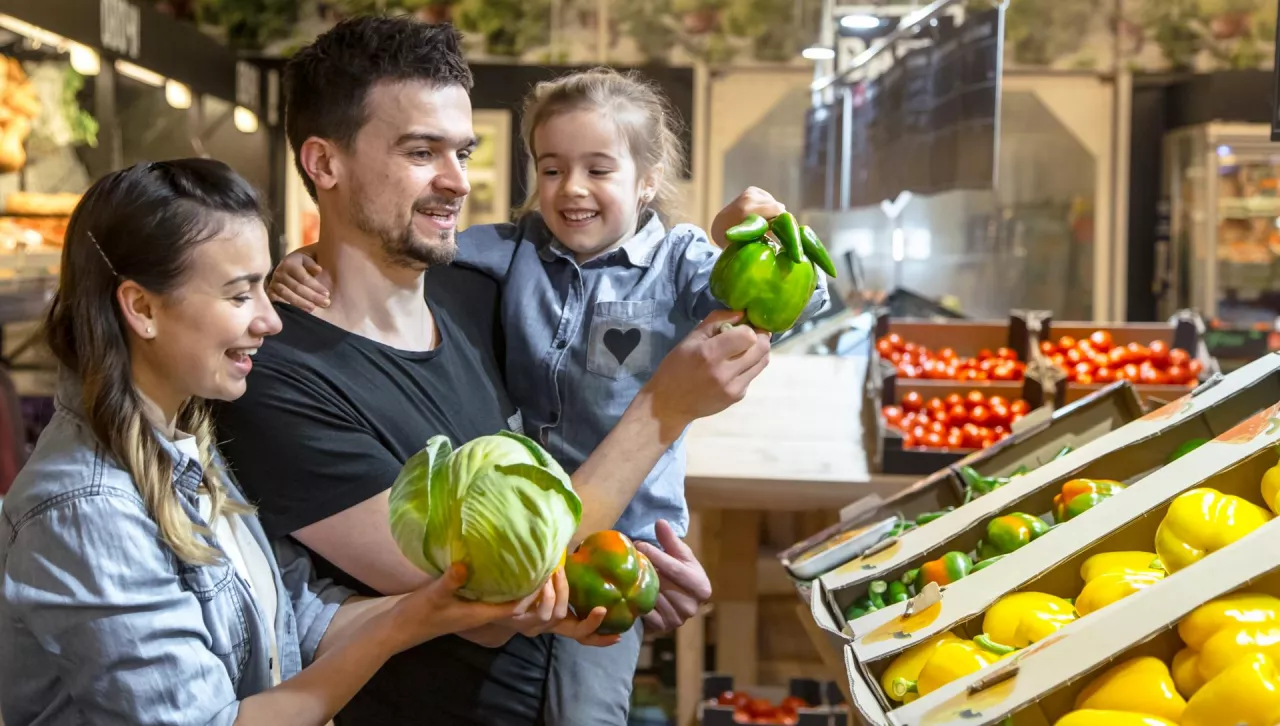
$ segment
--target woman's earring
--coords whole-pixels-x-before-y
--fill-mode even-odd
[[[153,334],[153,328],[150,326],[148,326],[145,331],[147,335],[149,335]]]

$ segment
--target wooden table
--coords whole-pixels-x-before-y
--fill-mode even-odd
[[[884,496],[914,481],[916,477],[872,475],[868,469],[860,420],[866,359],[799,355],[774,355],[743,401],[720,414],[697,422],[689,431],[686,491],[692,513],[687,541],[708,570],[715,588],[712,605],[716,612],[718,672],[733,674],[736,684],[755,684],[757,675],[757,565],[761,511],[836,510],[872,492]],[[676,632],[677,709],[679,726],[695,723],[704,670],[705,616],[697,616]]]

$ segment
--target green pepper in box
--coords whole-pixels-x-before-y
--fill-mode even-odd
[[[1011,553],[1047,532],[1050,527],[1040,518],[1021,512],[1016,512],[995,518],[988,523],[986,542],[994,551],[983,559],[998,555]]]
[[[653,610],[659,593],[659,579],[650,561],[636,549],[629,537],[617,531],[602,531],[587,537],[565,563],[565,573],[570,589],[570,604],[575,614],[585,618],[595,607],[604,607],[609,611],[597,632],[601,634],[616,634],[628,631],[637,619]]]
[[[1061,493],[1055,496],[1053,501],[1055,523],[1068,521],[1122,490],[1126,487],[1120,482],[1109,480],[1073,479],[1063,484]]]
[[[953,583],[966,576],[972,569],[973,563],[969,555],[956,551],[945,553],[940,559],[927,562],[919,568],[916,583],[916,592],[920,592],[929,582],[935,582],[940,586],[945,586]]]

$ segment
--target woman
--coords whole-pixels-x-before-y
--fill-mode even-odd
[[[256,348],[281,326],[263,288],[271,264],[266,227],[255,192],[225,165],[206,159],[139,165],[104,177],[89,190],[71,218],[62,259],[60,287],[46,321],[48,344],[63,368],[56,413],[6,499],[0,524],[0,706],[5,724],[325,724],[391,655],[437,636],[521,615],[533,600],[497,605],[464,602],[452,595],[467,577],[460,567],[408,596],[357,599],[344,589],[312,579],[311,564],[294,544],[275,542],[274,558],[261,528],[218,460],[202,401],[242,396]]]

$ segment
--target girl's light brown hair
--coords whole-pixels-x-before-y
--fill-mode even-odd
[[[70,218],[61,260],[60,284],[44,324],[45,339],[66,375],[74,376],[81,385],[84,416],[97,439],[122,468],[129,472],[166,545],[184,562],[207,565],[221,558],[221,553],[194,535],[199,530],[181,506],[172,479],[174,463],[161,445],[157,431],[144,413],[144,401],[134,384],[126,325],[115,294],[122,280],[129,279],[160,296],[176,292],[185,281],[193,250],[219,233],[230,219],[264,218],[254,189],[223,163],[204,158],[141,164],[108,174],[91,186]],[[212,426],[203,401],[191,398],[178,413],[176,427],[195,436],[204,477],[199,488],[211,497],[210,525],[223,513],[251,513],[252,508],[229,499],[214,460]]]
[[[657,87],[634,71],[623,73],[605,67],[571,74],[537,84],[525,100],[521,122],[521,136],[531,158],[538,158],[533,134],[544,123],[558,114],[585,109],[599,110],[616,124],[635,162],[641,178],[649,177],[654,185],[654,196],[645,206],[667,221],[679,213],[677,182],[685,166],[683,147],[679,139],[680,119]],[[517,210],[518,217],[538,209],[538,190],[536,180],[525,201]]]

